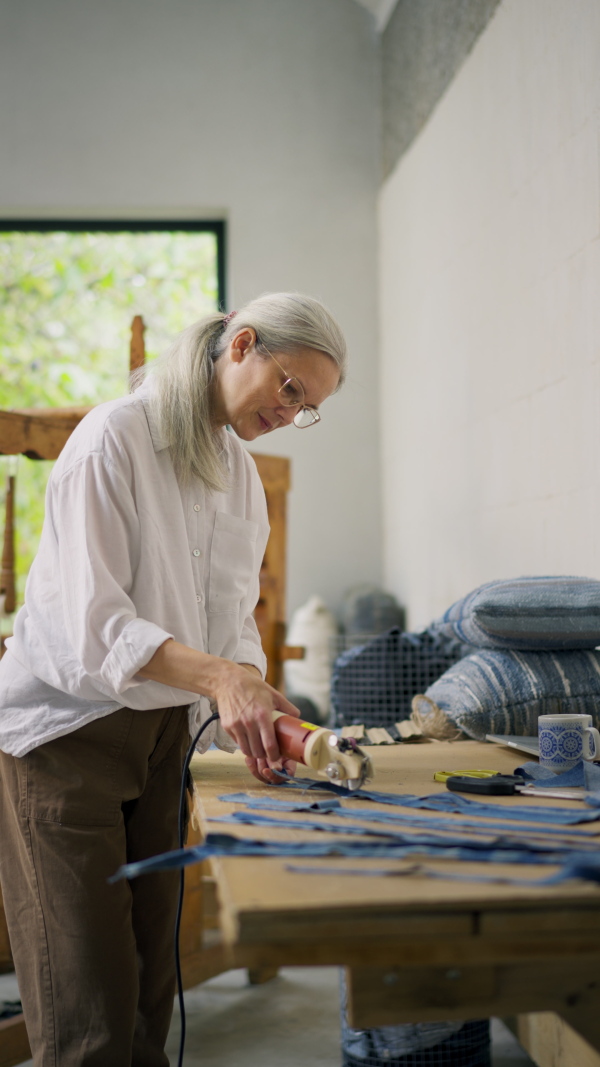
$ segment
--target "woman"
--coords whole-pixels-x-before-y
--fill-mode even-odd
[[[0,667],[0,874],[11,941],[35,1067],[163,1067],[175,985],[172,947],[177,875],[156,874],[132,883],[106,883],[120,864],[176,847],[178,795],[183,761],[191,737],[216,703],[221,721],[203,734],[204,749],[213,739],[224,749],[240,747],[254,776],[269,780],[280,759],[270,712],[296,713],[291,704],[263,681],[265,662],[252,613],[259,594],[259,571],[268,535],[265,499],[254,463],[241,444],[291,423],[304,428],[319,421],[318,407],[342,382],[346,356],[342,332],[322,304],[308,297],[285,293],[263,296],[236,313],[211,315],[186,331],[133,395],[96,407],[73,433],[55,466],[48,488],[44,529],[14,633]]]

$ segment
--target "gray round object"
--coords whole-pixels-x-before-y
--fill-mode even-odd
[[[342,612],[342,618],[344,629],[347,634],[378,634],[396,627],[402,630],[404,626],[404,612],[394,596],[373,585],[359,585],[348,590],[344,597]]]
[[[286,698],[300,711],[301,718],[305,721],[317,725],[322,725],[322,718],[316,705],[307,697],[300,695],[291,695]]]

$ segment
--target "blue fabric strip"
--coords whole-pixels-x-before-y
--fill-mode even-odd
[[[431,831],[454,832],[464,830],[488,835],[499,832],[514,833],[518,832],[523,835],[568,837],[572,842],[590,840],[589,831],[570,829],[566,830],[544,825],[538,828],[517,827],[509,821],[500,823],[495,821],[490,825],[478,818],[445,818],[437,819],[433,816],[415,814],[411,812],[380,811],[367,808],[353,807],[343,808],[338,800],[320,802],[325,806],[316,808],[314,803],[309,801],[288,802],[269,795],[265,797],[255,797],[242,793],[220,795],[219,800],[229,803],[244,804],[248,809],[313,813],[317,810],[324,814],[329,814],[346,818],[356,818],[369,822],[386,823],[397,826],[417,826]],[[502,809],[506,819],[510,818],[510,808],[506,807]]]
[[[571,847],[557,842],[524,841],[521,837],[498,835],[491,829],[486,841],[475,840],[470,836],[454,834],[444,837],[429,833],[403,833],[391,830],[378,830],[356,825],[341,825],[323,821],[295,820],[245,811],[238,811],[228,815],[211,818],[208,822],[265,826],[278,829],[287,829],[322,832],[352,836],[367,836],[384,837],[388,840],[403,845],[424,845],[434,847],[440,851],[457,847],[467,847],[475,853],[479,851],[487,852],[491,846],[497,849],[506,849],[524,851],[529,853],[566,852]],[[598,854],[598,842],[591,837],[588,850],[594,854]]]
[[[342,809],[341,801],[334,798],[319,801],[298,799],[297,801],[290,801],[267,795],[260,797],[253,797],[249,794],[239,792],[218,796],[219,801],[230,803],[242,803],[249,807],[257,809],[276,810],[294,812],[338,812]]]
[[[426,868],[419,864],[401,868],[353,868],[331,867],[286,864],[285,869],[293,873],[319,874],[359,876],[394,877],[417,875],[447,880],[493,884],[506,884],[533,887],[551,886],[559,884],[570,879],[580,879],[600,883],[600,865],[568,862],[558,872],[540,879],[528,879],[516,878],[503,875],[469,875]]]
[[[580,760],[571,770],[558,774],[533,761],[527,762],[515,770],[514,774],[520,774],[534,785],[542,790],[549,787],[560,788],[584,787],[591,794],[599,794],[595,797],[586,797],[587,802],[597,805],[600,803],[600,766],[591,761]]]
[[[331,782],[291,777],[272,789],[325,790],[345,799],[364,800],[394,806],[444,811],[496,819],[505,819],[509,809],[500,805],[469,799],[458,794],[448,792],[427,796],[402,795],[368,790],[350,791]],[[545,807],[510,805],[510,820],[567,825],[597,821],[600,817],[598,810],[589,810],[582,806],[575,810],[557,807],[543,806]]]
[[[340,875],[367,877],[402,877],[416,874],[425,875],[429,872],[421,864],[392,868],[377,868],[367,867],[353,868],[334,866],[316,866],[293,864],[284,864],[284,870],[294,873],[332,875],[336,877]]]
[[[538,885],[553,885],[572,877],[600,883],[600,859],[595,842],[591,842],[591,851],[551,841],[545,844],[522,840],[522,833],[536,833],[521,827],[519,839],[509,837],[516,829],[505,824],[489,826],[488,841],[478,841],[456,833],[466,822],[450,827],[432,819],[426,829],[441,829],[454,835],[441,838],[430,833],[405,834],[392,830],[378,830],[347,824],[343,826],[326,822],[288,820],[244,812],[237,812],[216,821],[269,825],[273,827],[323,831],[335,835],[360,836],[362,840],[288,842],[240,839],[227,834],[209,833],[203,845],[167,853],[122,866],[109,881],[114,881],[160,870],[179,869],[214,856],[315,857],[341,856],[359,859],[399,859],[419,855],[465,861],[529,864],[551,864],[560,866],[560,872],[540,881]],[[330,782],[307,779],[287,779],[284,790],[325,790],[340,798],[367,801],[406,808],[458,813],[478,819],[521,821],[543,825],[544,835],[561,833],[545,825],[549,823],[566,826],[600,819],[600,811],[551,807],[498,806],[448,793],[422,797],[365,790],[351,792]],[[294,802],[277,797],[275,810],[320,812],[380,822],[417,824],[417,820],[427,822],[426,817],[380,812],[362,812],[359,808],[343,809],[336,800]],[[454,879],[478,881],[502,880],[502,876],[465,876],[452,874]],[[246,794],[232,794],[222,798],[237,803]],[[600,809],[599,793],[596,798],[589,798]],[[252,806],[268,808],[259,801]],[[480,831],[485,832],[485,825],[479,821]],[[521,884],[519,880],[506,879],[513,884]],[[439,877],[451,877],[439,871]],[[523,879],[522,884],[535,884]],[[552,776],[556,785],[558,776]]]
[[[488,849],[469,847],[443,847],[428,845],[404,845],[391,841],[327,841],[289,842],[242,839],[226,834],[210,833],[203,845],[170,852],[122,866],[108,881],[115,882],[123,878],[131,879],[143,874],[163,870],[180,869],[215,856],[230,857],[316,857],[341,856],[357,859],[401,859],[418,855],[473,862],[490,862],[522,864],[549,864],[565,867],[567,850],[543,852],[529,849]],[[581,872],[576,875],[596,882],[600,877],[600,855],[581,853],[576,850],[570,850],[567,862],[578,867]]]

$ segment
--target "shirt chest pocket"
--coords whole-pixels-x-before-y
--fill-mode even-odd
[[[209,602],[209,613],[218,614],[238,611],[242,600],[248,593],[255,574],[255,550],[258,531],[257,523],[221,512],[216,512],[210,551]]]

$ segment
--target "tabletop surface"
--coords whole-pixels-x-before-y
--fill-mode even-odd
[[[600,936],[600,887],[575,880],[553,888],[474,883],[431,878],[419,873],[419,866],[451,873],[497,874],[536,879],[555,870],[547,866],[470,863],[417,856],[402,860],[360,860],[337,857],[301,859],[301,863],[309,867],[415,869],[404,877],[296,873],[285,870],[290,858],[220,857],[211,861],[217,881],[223,931],[232,943],[270,942],[325,936],[330,939],[347,936],[349,923],[356,938],[370,938],[375,928],[380,936],[417,936],[419,930],[431,938],[441,931],[454,936],[482,931],[500,937],[503,931],[543,936],[547,930]],[[446,786],[433,781],[433,771],[484,768],[509,773],[528,757],[502,746],[468,741],[453,743],[439,742],[376,747],[368,750],[376,768],[372,789],[422,795],[446,792]],[[213,750],[193,760],[192,769],[196,785],[196,808],[204,832],[226,831],[242,838],[281,840],[314,840],[315,832],[246,825],[220,825],[210,820],[240,807],[217,799],[223,794],[241,792],[260,797],[268,795],[290,800],[290,790],[262,786],[247,772],[241,754],[230,755]],[[483,797],[501,811],[514,805],[557,806],[573,809],[579,802],[520,797]],[[600,822],[576,826],[600,842]],[[285,817],[295,821],[308,818],[306,814],[286,813]],[[371,810],[408,810],[368,804]],[[419,815],[439,819],[439,813],[420,810]],[[343,805],[357,807],[357,802],[349,798]],[[305,768],[299,767],[301,776],[310,777]],[[445,816],[450,825],[456,816]]]

